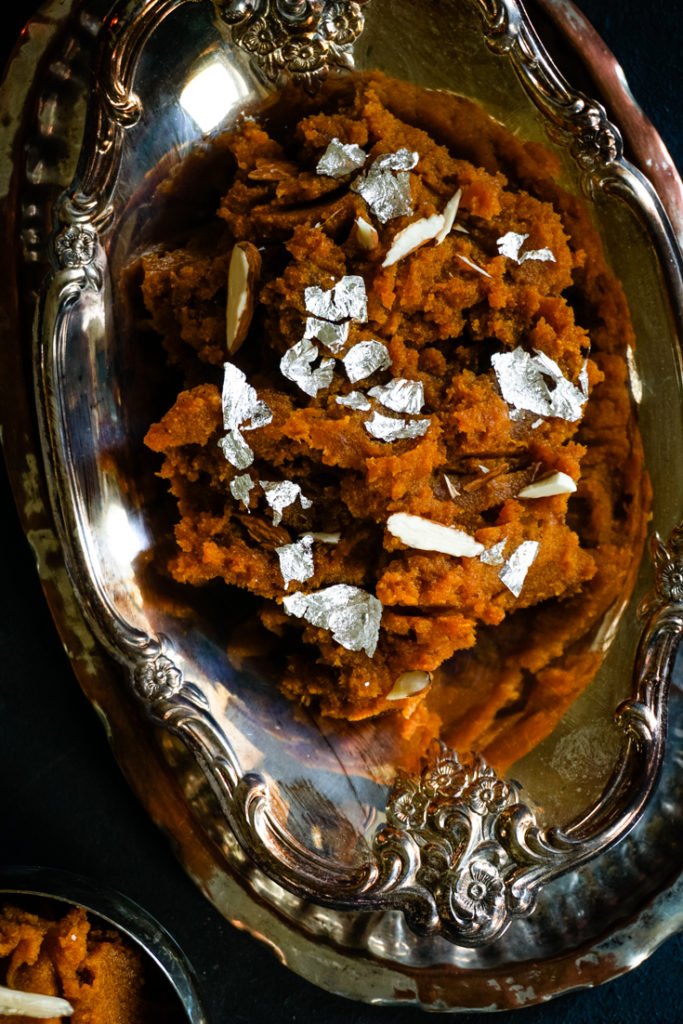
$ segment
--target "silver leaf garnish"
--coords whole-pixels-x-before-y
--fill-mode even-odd
[[[351,188],[359,193],[379,220],[384,224],[395,217],[411,214],[413,210],[409,171],[415,167],[419,160],[419,155],[404,148],[393,154],[386,154],[377,158],[364,176],[359,177],[352,183]]]
[[[254,454],[252,449],[244,440],[238,430],[230,430],[226,436],[218,440],[218,445],[227,461],[236,468],[242,470],[247,468],[254,462]]]
[[[344,144],[337,138],[333,138],[317,164],[316,171],[318,175],[324,175],[336,178],[344,177],[363,167],[368,155],[361,147],[355,144]]]
[[[587,366],[587,360],[585,360],[578,378],[578,383],[581,390],[586,399],[589,397],[589,391],[590,389]],[[632,350],[628,346],[627,351],[627,362],[629,352],[633,356]],[[629,376],[630,374],[630,366],[629,368]]]
[[[534,357],[520,347],[511,352],[493,354],[491,360],[504,400],[515,409],[529,411],[541,416],[554,416],[573,422],[581,418],[586,397],[582,391],[565,378],[556,362],[536,349]],[[552,390],[549,386],[549,379],[553,385]]]
[[[634,402],[640,404],[643,398],[643,387],[637,366],[633,349],[629,344],[626,349],[626,357],[629,380],[630,387]]]
[[[282,512],[299,498],[302,509],[311,508],[312,501],[304,496],[299,485],[288,479],[280,482],[260,481],[267,504],[274,510],[273,524],[278,526],[282,519]]]
[[[503,584],[512,592],[515,597],[519,597],[528,571],[536,558],[540,544],[536,541],[523,541],[515,550],[504,564],[498,575]]]
[[[298,541],[275,548],[280,564],[280,569],[286,590],[291,581],[304,582],[312,577],[315,572],[312,549],[315,538],[310,534],[304,534]]]
[[[222,396],[223,423],[228,435],[219,440],[218,444],[227,460],[238,469],[246,469],[253,461],[253,452],[239,431],[256,429],[270,423],[273,417],[272,412],[265,402],[259,400],[256,390],[248,384],[245,374],[234,364],[227,361],[224,365],[224,376]]]
[[[507,542],[504,538],[503,540],[493,545],[479,556],[481,562],[490,565],[501,565],[504,561],[504,550]]]
[[[334,374],[335,359],[323,359],[317,368],[313,369],[311,364],[315,361],[319,354],[318,348],[309,338],[303,338],[286,352],[281,359],[280,366],[281,371],[286,378],[297,384],[302,391],[312,397],[316,397],[319,391],[330,387]]]
[[[337,404],[357,410],[362,411],[368,411],[371,407],[371,403],[362,392],[357,391],[353,391],[345,396],[337,396],[335,400]]]
[[[317,286],[310,286],[305,289],[304,298],[306,311],[314,316],[324,320],[334,321],[355,320],[362,322],[367,321],[367,296],[364,279],[357,275],[348,275],[343,277],[329,290],[325,290]]]
[[[415,415],[420,413],[424,402],[424,388],[422,382],[401,378],[395,378],[388,383],[371,388],[368,393],[372,397],[377,399],[383,406],[397,412]]]
[[[254,486],[254,482],[249,474],[247,473],[234,477],[230,484],[230,490],[233,496],[237,501],[241,501],[249,512],[249,495]]]
[[[329,351],[336,355],[343,349],[348,339],[350,325],[348,321],[340,324],[330,322],[313,317],[308,317],[305,326],[304,339],[316,340],[323,344]]]
[[[387,369],[391,366],[391,358],[385,344],[375,340],[366,340],[356,344],[350,349],[342,360],[348,377],[351,383],[367,378],[376,371]]]
[[[376,439],[386,442],[392,442],[405,439],[413,439],[425,435],[431,423],[430,418],[408,422],[401,418],[389,417],[375,411],[370,419],[364,422],[365,428],[370,435]]]
[[[520,256],[520,251],[523,244],[529,236],[528,234],[521,234],[511,231],[497,239],[496,245],[500,254],[515,261],[516,263],[521,264],[528,260],[545,261],[549,261],[556,262],[555,257],[551,250],[547,248],[536,250],[529,250]]]
[[[378,599],[360,588],[345,584],[338,584],[323,589],[313,594],[295,593],[282,599],[285,610],[290,615],[302,618],[319,628],[331,630],[335,641],[348,650],[357,651],[364,650],[370,658],[374,655],[377,645],[383,607]]]

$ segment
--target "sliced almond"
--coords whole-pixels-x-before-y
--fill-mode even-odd
[[[451,478],[447,475],[443,473],[443,477],[446,487],[451,498],[453,500],[460,496],[460,492],[453,482]]]
[[[243,241],[236,244],[233,249],[228,272],[228,289],[226,313],[226,337],[228,354],[232,355],[240,348],[246,337],[253,315],[255,286],[261,271],[261,255],[252,243]]]
[[[427,242],[435,238],[444,227],[444,217],[440,214],[435,214],[427,218],[422,218],[413,222],[395,235],[390,248],[382,265],[384,267],[391,266]]]
[[[356,239],[359,245],[366,250],[371,250],[377,247],[379,240],[379,236],[377,231],[373,225],[372,225],[362,217],[358,216],[355,222]]]
[[[429,673],[421,670],[413,670],[402,673],[396,680],[392,688],[386,695],[386,700],[400,700],[414,695],[424,690],[431,683],[431,677]]]
[[[443,227],[436,237],[437,246],[441,244],[453,228],[462,194],[462,190],[460,187],[453,196],[447,203],[442,213],[444,222]]]
[[[517,497],[526,499],[529,498],[539,498],[576,492],[577,486],[573,479],[567,474],[558,471],[538,480],[523,489],[518,493]]]
[[[440,552],[458,557],[474,557],[485,551],[485,547],[465,532],[453,527],[447,527],[422,517],[397,512],[388,517],[387,524],[388,531],[409,547],[420,550]]]
[[[71,1004],[63,998],[11,989],[0,985],[0,1015],[31,1017],[41,1019],[59,1018],[72,1015],[75,1011]]]
[[[341,532],[312,532],[310,534],[314,539],[327,544],[335,545],[339,543],[341,535]]]
[[[467,265],[467,266],[476,271],[484,276],[491,278],[491,274],[465,256],[460,254],[456,254],[457,258]]]

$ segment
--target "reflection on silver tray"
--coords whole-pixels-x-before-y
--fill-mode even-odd
[[[373,1001],[419,1001],[433,1009],[503,1007],[546,997],[582,983],[577,947],[598,945],[661,888],[681,854],[675,828],[683,814],[680,773],[681,707],[676,687],[669,695],[683,619],[683,485],[673,460],[683,441],[676,334],[683,308],[680,256],[659,201],[647,181],[623,159],[621,137],[598,104],[572,91],[555,69],[515,0],[452,0],[436,6],[434,20],[416,19],[410,0],[358,3],[258,0],[224,3],[215,22],[209,5],[154,0],[113,6],[100,37],[100,65],[76,178],[54,205],[57,227],[28,255],[42,266],[50,260],[38,312],[35,369],[44,468],[64,559],[89,630],[126,673],[156,738],[208,840],[221,850],[221,869],[198,880],[226,915],[266,934],[295,969],[328,988]],[[631,303],[643,389],[640,420],[654,495],[653,573],[644,563],[634,599],[623,615],[603,670],[549,738],[501,778],[478,756],[433,745],[421,775],[394,777],[380,744],[371,770],[357,749],[372,742],[372,726],[333,734],[255,679],[238,678],[200,616],[189,622],[146,600],[134,559],[153,545],[152,521],[135,497],[138,456],[128,438],[139,436],[145,398],[126,377],[112,306],[110,269],[133,242],[120,228],[128,202],[169,150],[182,151],[202,137],[200,127],[178,105],[178,97],[203,69],[219,67],[232,90],[206,128],[229,123],[240,108],[261,98],[287,72],[310,88],[328,66],[349,65],[353,53],[358,69],[376,68],[421,85],[469,94],[524,137],[553,141],[561,156],[566,187],[591,197],[595,219]],[[273,912],[264,926],[254,906],[235,897],[235,877],[244,879]],[[83,41],[103,5],[80,6],[81,44],[92,69],[98,45]],[[655,879],[638,867],[655,847],[666,865]],[[657,919],[638,947],[646,951],[663,931]],[[596,981],[625,969],[607,956]],[[351,979],[341,968],[358,957],[370,959]],[[119,451],[126,473],[113,472],[105,453]],[[528,987],[529,960],[540,966],[537,986]],[[324,955],[311,953],[321,936],[331,941]],[[664,829],[661,807],[674,806]],[[666,746],[668,709],[674,721]],[[439,983],[426,979],[438,964]],[[552,965],[573,964],[563,975]],[[486,965],[486,984],[475,972]]]

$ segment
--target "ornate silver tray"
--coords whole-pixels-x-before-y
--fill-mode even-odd
[[[231,0],[214,9],[208,1],[75,2],[64,24],[49,4],[41,28],[27,43],[43,59],[32,87],[38,122],[19,123],[5,198],[9,234],[24,243],[4,287],[15,344],[5,359],[6,376],[28,385],[11,403],[23,426],[4,442],[29,537],[37,551],[51,605],[84,689],[106,719],[121,765],[153,817],[173,834],[186,868],[225,916],[270,942],[291,967],[326,988],[372,1002],[416,1002],[431,1009],[515,1007],[619,974],[680,924],[682,706],[674,665],[683,622],[683,480],[676,464],[683,442],[679,337],[683,307],[682,259],[664,209],[648,180],[624,158],[621,136],[600,105],[574,90],[560,76],[517,0],[434,0],[417,17],[411,0]],[[395,776],[380,722],[335,729],[298,711],[267,684],[234,671],[200,611],[180,617],[163,599],[150,599],[138,557],[154,546],[155,519],[144,501],[146,465],[136,444],[148,423],[144,376],[117,328],[112,283],[135,242],[134,206],[147,174],[185,151],[290,75],[308,89],[325,70],[353,65],[473,97],[514,132],[554,148],[562,160],[564,188],[587,198],[612,265],[624,284],[638,339],[639,419],[654,496],[650,549],[599,674],[549,737],[500,777],[475,753],[430,747],[422,774]],[[197,120],[180,103],[187,84],[216,66],[222,69],[222,92]],[[3,97],[21,97],[21,69],[16,61]],[[25,325],[35,309],[32,341]]]

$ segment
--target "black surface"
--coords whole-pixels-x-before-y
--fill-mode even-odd
[[[0,863],[42,863],[86,874],[128,894],[156,915],[182,945],[202,980],[212,1024],[264,1021],[275,1023],[324,1021],[328,1024],[377,1024],[381,1021],[405,1024],[424,1018],[419,1010],[368,1007],[325,994],[283,968],[266,947],[228,925],[197,892],[173,858],[166,838],[155,829],[129,791],[109,751],[101,725],[77,685],[44,603],[31,553],[19,527],[3,472],[0,490],[4,542],[0,594]],[[673,0],[585,0],[580,4],[622,62],[634,94],[659,129],[679,167],[683,167],[680,125],[681,7]],[[670,1024],[683,1022],[682,939],[672,938],[637,970],[597,990],[563,996],[549,1004],[516,1012],[514,1018],[531,1024],[653,1021]],[[24,3],[2,14],[4,59],[15,36],[34,6]],[[480,1016],[464,1014],[459,1021],[482,1020]],[[507,1022],[513,1014],[498,1014],[492,1019]]]

